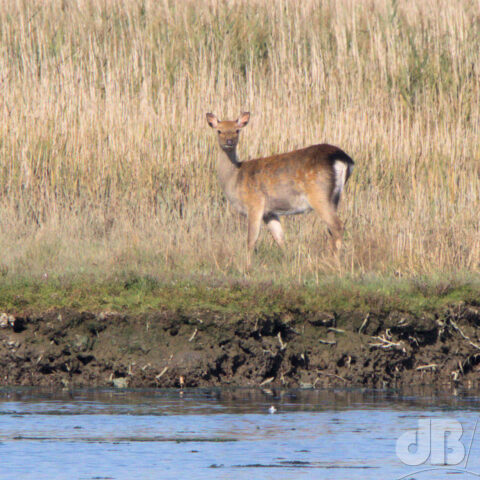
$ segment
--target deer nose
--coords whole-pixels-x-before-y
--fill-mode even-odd
[[[227,138],[226,143],[229,146],[233,146],[234,144],[234,140],[232,139],[228,139]]]

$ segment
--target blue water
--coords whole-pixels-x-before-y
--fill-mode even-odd
[[[191,390],[93,391],[55,392],[32,389],[4,389],[0,389],[0,479],[249,479],[404,479],[480,478],[480,427],[475,431],[479,410],[480,398],[473,394],[449,392],[440,394],[422,392],[408,395],[391,392],[359,391]],[[443,420],[460,426],[464,431],[458,443],[453,442],[448,431],[432,440],[432,452],[443,445],[447,465],[432,465],[432,455],[420,465],[407,465],[395,449],[402,434],[419,426],[418,419],[434,423]],[[462,460],[457,466],[449,464],[450,453]],[[423,447],[430,448],[430,437],[423,437]],[[268,413],[271,406],[277,408],[275,413]]]

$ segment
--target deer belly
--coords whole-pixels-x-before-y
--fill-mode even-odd
[[[272,213],[279,215],[292,215],[301,214],[310,211],[312,208],[309,203],[307,199],[304,195],[296,195],[289,198],[272,198],[268,201],[269,206],[268,210]]]

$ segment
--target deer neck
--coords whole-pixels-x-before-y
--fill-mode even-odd
[[[220,149],[217,162],[217,172],[220,184],[229,199],[234,195],[234,187],[241,164],[237,155],[236,149],[226,151],[221,148]]]

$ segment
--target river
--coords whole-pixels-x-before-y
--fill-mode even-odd
[[[1,388],[0,393],[0,479],[62,479],[246,479],[272,480],[303,479],[403,479],[480,478],[480,428],[476,430],[480,399],[475,393],[419,391],[413,393],[366,390],[259,390],[237,389],[147,390],[98,390],[56,391],[26,388]]]

